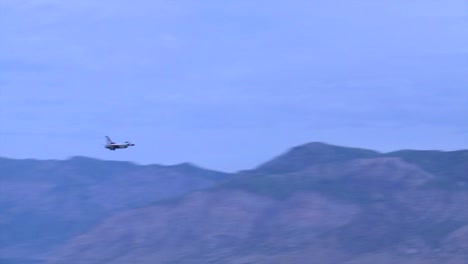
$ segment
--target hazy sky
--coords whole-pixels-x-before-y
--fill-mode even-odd
[[[405,148],[450,150],[468,148],[468,0],[225,0],[66,0],[0,0],[0,156],[16,158],[62,159],[78,155],[142,163],[172,164],[187,161],[209,168],[230,171],[252,168],[294,146],[314,141],[386,151]],[[105,134],[116,141],[130,140],[137,144],[134,148],[113,152],[103,148]]]

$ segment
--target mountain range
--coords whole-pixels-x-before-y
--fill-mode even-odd
[[[292,148],[255,168],[228,174],[201,168],[189,163],[170,166],[156,165],[138,165],[127,162],[107,161],[75,156],[67,160],[30,160],[0,159],[0,231],[0,263],[16,264],[25,263],[71,264],[112,263],[160,263],[183,264],[207,263],[258,264],[277,263],[343,263],[347,264],[388,263],[416,264],[431,263],[462,264],[468,256],[468,151],[406,150],[384,153],[366,149],[339,146],[318,142],[313,142]]]

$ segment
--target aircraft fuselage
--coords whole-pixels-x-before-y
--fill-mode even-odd
[[[130,146],[135,146],[135,144],[131,143],[127,141],[126,141],[122,143],[116,143],[111,140],[107,135],[106,138],[105,136],[107,144],[106,143],[105,148],[109,149],[110,150],[122,149],[127,148]]]
[[[111,144],[105,145],[105,149],[106,148],[110,150],[121,149],[128,148],[130,146],[134,146],[134,144],[130,143],[126,143],[128,144]]]

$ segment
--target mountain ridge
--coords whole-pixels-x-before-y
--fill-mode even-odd
[[[12,160],[0,158],[0,207],[6,215],[0,219],[0,229],[9,231],[0,233],[0,256],[13,263],[28,254],[30,260],[53,263],[82,264],[97,261],[104,263],[153,263],[156,258],[163,263],[195,264],[211,262],[224,263],[306,263],[312,256],[322,263],[370,264],[377,259],[391,263],[417,264],[468,254],[463,246],[468,220],[468,214],[463,209],[468,200],[468,188],[466,184],[467,150],[435,151],[406,150],[384,153],[366,149],[344,147],[318,142],[311,142],[293,148],[250,170],[228,173],[205,169],[187,162],[170,165],[141,165],[124,161],[109,161],[77,156],[64,160]],[[446,263],[455,264],[463,263],[454,258]],[[18,230],[24,230],[19,241]],[[49,241],[46,235],[56,237]]]
[[[430,149],[426,150],[414,149],[403,149],[384,152],[371,149],[332,144],[320,141],[313,141],[297,145],[286,150],[273,158],[262,163],[253,168],[247,169],[241,169],[236,173],[255,173],[269,167],[273,163],[277,161],[287,162],[281,159],[293,160],[295,155],[299,154],[313,157],[316,154],[321,156],[318,162],[327,162],[347,160],[357,158],[374,157],[383,156],[381,157],[391,156],[398,157],[410,160],[412,156],[430,156],[434,159],[450,155],[464,159],[468,156],[468,149],[446,150],[442,150]],[[221,170],[210,169],[187,161],[173,164],[161,164],[155,163],[145,164],[141,164],[131,161],[110,160],[93,157],[83,156],[78,155],[76,156],[71,156],[65,159],[49,159],[27,158],[20,158],[22,159],[4,157],[0,156],[0,161],[5,160],[28,162],[62,162],[66,161],[71,162],[79,161],[90,162],[102,162],[126,164],[136,166],[180,167],[181,168],[188,167],[219,172],[227,174],[236,174],[234,173],[224,172]],[[315,160],[306,160],[302,162],[312,162]],[[285,171],[281,170],[281,172],[290,172],[289,170]],[[339,154],[334,157],[333,154]],[[445,159],[451,159],[451,157]]]
[[[138,165],[131,162],[102,160],[80,156],[62,160],[48,160],[0,158],[0,208],[4,216],[0,218],[0,256],[10,261],[2,260],[3,264],[28,255],[32,258],[53,251],[59,245],[74,236],[87,230],[109,216],[119,211],[148,205],[155,201],[178,196],[190,191],[206,188],[227,176],[228,174],[204,169],[188,164],[177,164],[173,166],[153,165]]]

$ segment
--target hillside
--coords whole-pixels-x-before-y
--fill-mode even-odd
[[[350,264],[393,263],[413,264],[434,263],[460,264],[465,262],[468,251],[467,243],[468,215],[467,159],[466,151],[445,152],[439,151],[400,151],[389,153],[380,153],[370,150],[335,146],[322,143],[309,143],[292,149],[257,167],[226,178],[210,188],[190,193],[178,198],[159,202],[153,205],[115,214],[88,231],[72,239],[61,248],[48,263],[60,264],[111,263],[156,263],[187,264],[204,263],[299,263],[341,263]]]
[[[37,263],[28,261],[39,261],[45,258],[59,245],[79,234],[86,231],[106,218],[120,211],[145,206],[155,201],[175,197],[188,192],[209,187],[223,178],[228,174],[199,168],[188,163],[170,166],[154,165],[138,165],[127,162],[107,161],[81,157],[74,157],[67,160],[17,160],[4,158],[0,158],[0,209],[2,213],[0,220],[0,259],[0,263]]]

